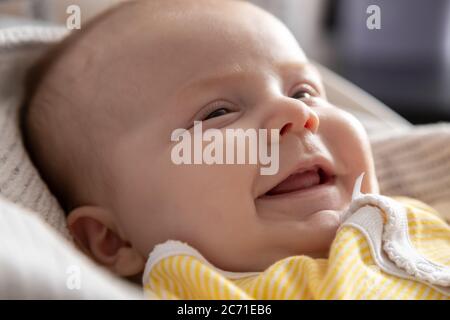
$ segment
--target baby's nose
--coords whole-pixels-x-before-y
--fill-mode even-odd
[[[313,133],[316,133],[319,127],[319,118],[316,112],[304,102],[290,98],[284,97],[274,105],[270,106],[270,110],[267,115],[265,120],[264,127],[267,129],[276,129],[280,130],[280,138],[291,132],[303,132],[307,130]]]

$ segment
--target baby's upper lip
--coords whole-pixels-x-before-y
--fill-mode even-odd
[[[298,162],[289,170],[281,173],[275,176],[274,181],[269,187],[264,189],[258,197],[269,196],[266,194],[284,181],[289,177],[294,174],[296,174],[310,170],[316,169],[320,169],[324,173],[327,178],[331,178],[335,176],[335,169],[333,164],[330,160],[325,157],[321,155],[310,155],[305,157]]]

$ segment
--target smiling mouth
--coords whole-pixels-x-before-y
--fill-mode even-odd
[[[282,181],[272,189],[265,193],[265,196],[273,196],[295,192],[310,190],[320,186],[332,183],[336,177],[319,166],[313,166],[313,167],[301,170],[302,171],[295,172]]]

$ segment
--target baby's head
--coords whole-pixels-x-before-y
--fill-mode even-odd
[[[122,276],[132,276],[141,272],[147,256],[154,246],[169,239],[184,241],[196,248],[217,267],[232,271],[258,271],[287,256],[305,254],[314,257],[325,257],[339,225],[342,211],[349,203],[354,181],[362,172],[366,173],[363,192],[378,192],[369,142],[361,124],[352,116],[327,102],[320,75],[310,63],[292,35],[279,20],[247,2],[222,0],[160,1],[127,2],[104,14],[67,39],[42,62],[37,84],[32,87],[31,98],[24,112],[23,129],[29,150],[42,175],[68,212],[68,225],[79,246],[97,261]],[[203,129],[279,129],[279,171],[274,175],[260,175],[260,164],[175,164],[171,159],[172,149],[178,142],[171,140],[172,131],[179,128],[191,130],[195,120],[202,121]]]

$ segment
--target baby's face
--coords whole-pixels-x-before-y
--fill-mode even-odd
[[[116,46],[125,53],[112,64],[106,73],[111,94],[110,103],[129,110],[120,134],[111,138],[106,150],[112,187],[107,206],[113,212],[122,233],[143,256],[147,256],[154,246],[169,239],[185,241],[197,249],[214,265],[230,271],[253,271],[262,270],[277,260],[292,255],[308,254],[314,257],[325,257],[339,224],[342,211],[349,203],[354,182],[362,172],[366,173],[363,192],[378,192],[369,143],[363,128],[355,118],[327,101],[319,74],[309,62],[291,34],[276,20],[248,5],[225,4],[221,6],[207,6],[183,15],[182,20],[175,14],[165,16],[155,33],[144,18]],[[170,140],[174,129],[185,128],[191,131],[194,120],[203,121],[203,130],[215,128],[223,132],[227,129],[279,129],[279,171],[274,175],[261,175],[259,164],[216,164],[176,165],[171,158],[172,149],[178,142]],[[292,174],[305,171],[309,172],[293,179]],[[116,97],[117,92],[126,93],[123,97]]]

